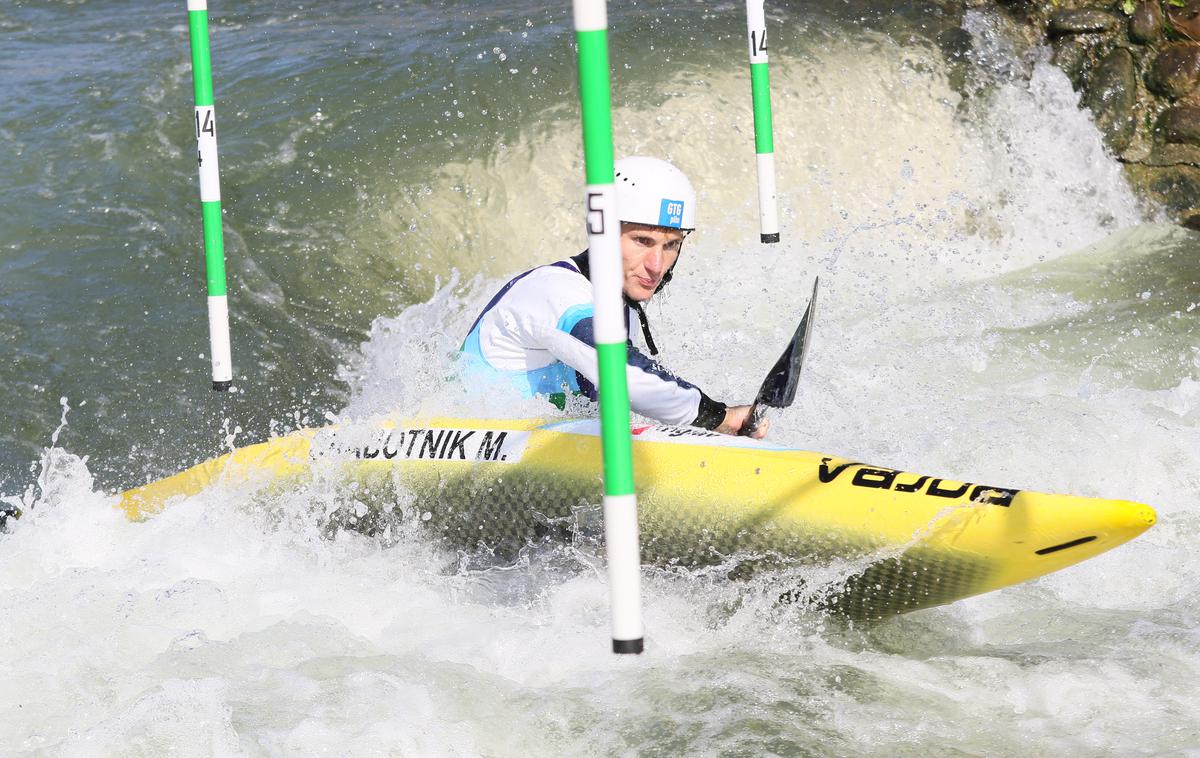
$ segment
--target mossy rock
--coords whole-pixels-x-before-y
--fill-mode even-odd
[[[1139,0],[1129,21],[1129,37],[1133,42],[1141,44],[1148,44],[1155,41],[1161,36],[1163,29],[1163,13],[1159,0]]]
[[[1134,110],[1137,100],[1137,83],[1133,56],[1127,49],[1117,48],[1108,53],[1102,60],[1093,75],[1083,99],[1084,104],[1091,110],[1109,148],[1118,154],[1128,147],[1134,136],[1136,128]]]
[[[1200,209],[1200,168],[1188,165],[1179,165],[1156,167],[1141,165],[1130,165],[1128,169],[1130,178],[1145,190],[1146,194],[1163,206],[1177,218],[1186,217]]]
[[[1146,78],[1146,86],[1156,94],[1174,99],[1182,98],[1193,92],[1200,81],[1200,45],[1193,42],[1174,42],[1165,46],[1154,59]]]
[[[1119,19],[1111,13],[1097,8],[1061,9],[1051,15],[1048,26],[1048,34],[1052,37],[1083,34],[1104,33],[1115,31],[1120,24]]]
[[[1155,137],[1163,143],[1200,145],[1200,105],[1182,104],[1171,107],[1160,115],[1155,128]]]

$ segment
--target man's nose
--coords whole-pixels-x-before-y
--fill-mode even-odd
[[[661,246],[656,246],[648,252],[644,261],[644,265],[647,272],[653,274],[657,274],[662,271],[663,255]]]

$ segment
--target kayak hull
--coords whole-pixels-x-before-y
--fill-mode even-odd
[[[796,588],[798,595],[853,618],[873,619],[943,604],[1024,581],[1070,566],[1131,540],[1156,522],[1152,508],[1128,501],[1046,494],[927,476],[685,427],[635,426],[633,448],[643,563],[702,567],[737,558],[740,574],[756,569],[836,564],[842,573],[828,588]],[[420,508],[429,527],[450,545],[469,548],[483,545],[505,556],[548,534],[576,529],[582,513],[595,513],[601,498],[599,433],[595,420],[555,422],[499,420],[439,419],[421,423],[388,421],[352,427],[305,430],[241,449],[122,495],[120,506],[131,519],[145,519],[179,496],[191,496],[217,483],[284,486],[305,481],[316,467],[330,467],[386,499],[401,493]]]

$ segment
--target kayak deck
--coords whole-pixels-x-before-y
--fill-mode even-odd
[[[1156,522],[1152,508],[1128,501],[1046,494],[931,477],[684,427],[635,426],[633,446],[643,561],[651,565],[711,566],[738,555],[760,569],[850,561],[855,570],[820,603],[851,618],[872,619],[947,603],[1047,574],[1104,552],[1137,536]],[[340,466],[345,477],[364,483],[376,499],[395,500],[401,490],[428,515],[427,525],[449,545],[468,548],[484,545],[505,556],[542,537],[556,524],[571,528],[578,510],[601,502],[600,439],[596,420],[556,422],[499,420],[437,419],[422,423],[389,421],[362,426],[305,430],[238,450],[124,494],[119,505],[133,520],[150,516],[176,497],[193,495],[218,482],[302,482],[315,464]]]

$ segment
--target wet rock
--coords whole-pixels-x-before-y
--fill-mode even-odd
[[[1200,145],[1200,106],[1192,105],[1177,105],[1163,112],[1159,118],[1155,130],[1155,135],[1161,142]]]
[[[1135,137],[1129,146],[1117,155],[1118,159],[1125,164],[1142,163],[1150,156],[1153,151],[1153,144],[1147,139],[1139,139],[1138,135],[1135,131]]]
[[[1146,44],[1155,41],[1161,35],[1163,23],[1163,15],[1159,0],[1140,0],[1137,4],[1129,23],[1129,36],[1132,41],[1142,44]]]
[[[996,2],[1015,18],[1025,21],[1033,20],[1037,16],[1039,9],[1039,3],[1035,0],[996,0]],[[990,0],[966,0],[965,5],[969,8],[986,8],[993,4]]]
[[[1132,141],[1136,128],[1134,113],[1137,94],[1137,86],[1133,55],[1128,50],[1118,47],[1103,58],[1093,75],[1084,97],[1084,104],[1091,110],[1108,146],[1116,153],[1123,151]]]
[[[1176,32],[1185,37],[1192,40],[1200,40],[1200,0],[1191,0],[1181,7],[1168,3],[1166,11],[1167,18]]]
[[[1200,147],[1186,144],[1164,143],[1155,144],[1149,153],[1140,163],[1147,167],[1162,167],[1185,166],[1200,167]]]
[[[1125,173],[1147,210],[1164,211],[1178,222],[1200,229],[1200,0],[962,0],[964,8],[995,9],[1003,36],[1017,45],[1051,45],[1054,63],[1065,72],[1093,116],[1109,148],[1123,164]]]
[[[973,45],[973,39],[971,33],[960,27],[954,27],[943,31],[937,35],[937,42],[946,60],[952,62],[966,62]]]
[[[1078,90],[1082,83],[1088,60],[1088,53],[1090,46],[1073,37],[1065,37],[1054,41],[1052,63],[1061,69],[1069,78],[1074,88]]]
[[[948,80],[951,87],[957,92],[966,92],[969,75],[970,55],[973,45],[972,35],[960,26],[942,31],[937,37],[937,42],[948,65]]]
[[[1050,16],[1048,32],[1051,37],[1080,34],[1109,32],[1115,30],[1118,26],[1119,22],[1116,16],[1103,10],[1092,8],[1058,10]]]
[[[1166,45],[1154,60],[1146,77],[1147,87],[1154,93],[1172,98],[1181,98],[1192,92],[1200,81],[1200,46],[1192,42],[1177,42]]]
[[[1200,209],[1200,168],[1185,165],[1163,167],[1129,166],[1132,179],[1144,188],[1151,199],[1155,200],[1178,218]]]

